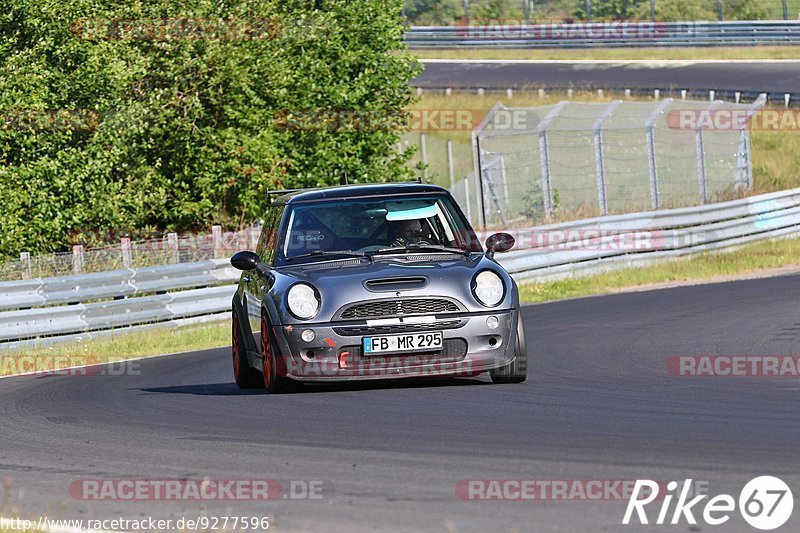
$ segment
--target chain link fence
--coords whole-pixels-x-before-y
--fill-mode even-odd
[[[497,104],[474,134],[473,142],[479,199],[478,223],[482,226],[503,227],[656,209],[696,205],[735,198],[752,187],[752,173],[748,124],[751,117],[765,104],[764,95],[749,105],[715,101],[709,102],[666,99],[652,102],[577,103],[564,101],[552,106],[513,109]]]
[[[0,262],[0,281],[9,281],[138,268],[202,261],[211,259],[228,257],[240,250],[255,249],[261,230],[259,226],[234,232],[223,232],[220,226],[213,226],[211,233],[203,233],[184,235],[169,233],[160,238],[134,241],[123,237],[118,244],[83,249],[83,246],[74,246],[71,252],[44,254],[21,253],[19,260]]]

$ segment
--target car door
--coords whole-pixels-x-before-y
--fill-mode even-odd
[[[278,241],[278,234],[284,210],[284,205],[275,205],[267,208],[262,231],[257,246],[256,251],[262,263],[271,269],[274,265],[275,248]],[[261,308],[261,303],[264,296],[269,289],[269,280],[262,277],[255,271],[248,271],[243,279],[245,283],[245,300],[243,304],[247,310],[252,333],[260,332]]]

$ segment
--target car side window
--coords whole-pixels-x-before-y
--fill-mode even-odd
[[[263,227],[256,251],[260,258],[262,263],[270,266],[274,265],[275,248],[281,221],[284,210],[284,206],[272,206],[267,209]]]

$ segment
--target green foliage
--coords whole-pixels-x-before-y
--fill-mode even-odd
[[[591,19],[598,19],[623,20],[634,18],[638,8],[641,3],[647,1],[649,7],[649,1],[645,0],[591,0]],[[588,18],[585,8],[585,3],[581,2],[575,12],[575,16],[583,19]]]
[[[374,113],[400,121],[412,99],[408,83],[419,67],[403,49],[399,0],[186,0],[99,1],[7,0],[0,14],[0,190],[0,256],[21,252],[62,250],[67,244],[103,242],[112,234],[140,236],[151,232],[205,230],[214,222],[236,227],[263,214],[265,188],[338,184],[346,171],[351,181],[387,181],[406,178],[410,171],[393,149],[400,138],[398,128],[353,126],[297,128],[285,125],[286,116],[355,111]],[[165,18],[176,24],[183,18],[196,27],[170,33],[150,34]],[[126,19],[146,22],[138,28],[125,26]],[[108,25],[112,19],[122,19],[121,26]],[[235,31],[219,25],[235,23]]]
[[[716,12],[712,11],[707,1],[704,5],[696,0],[657,0],[656,5],[656,19],[662,21],[673,22],[689,20],[716,20],[717,16]],[[649,1],[639,5],[636,12],[636,18],[644,20],[650,18],[650,4]]]

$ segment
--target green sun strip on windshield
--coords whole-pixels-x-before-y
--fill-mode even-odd
[[[390,210],[386,215],[386,220],[391,221],[410,220],[428,218],[438,215],[438,212],[436,204],[432,204],[423,207],[393,211]]]

